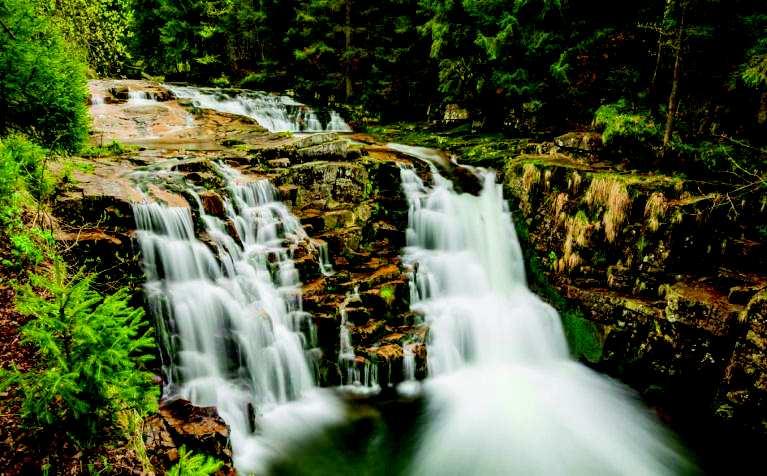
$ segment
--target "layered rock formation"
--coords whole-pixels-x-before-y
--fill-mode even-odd
[[[665,398],[690,398],[686,403],[767,431],[767,396],[764,297],[767,278],[764,273],[767,251],[756,226],[767,219],[765,203],[736,199],[737,193],[724,184],[698,182],[684,178],[616,170],[614,166],[596,161],[590,154],[588,138],[566,136],[546,154],[523,154],[508,161],[504,172],[506,191],[519,205],[521,225],[528,230],[531,245],[536,251],[547,275],[564,296],[577,303],[597,327],[603,350],[599,366],[650,392],[669,392]],[[584,155],[580,159],[572,156],[573,148]]]
[[[75,171],[69,188],[59,197],[56,209],[60,225],[59,239],[68,243],[73,259],[88,260],[114,280],[138,287],[142,281],[130,203],[149,199],[175,206],[191,206],[193,215],[199,220],[199,210],[192,190],[196,191],[206,213],[223,217],[223,198],[229,193],[213,162],[225,162],[251,179],[268,178],[301,222],[315,246],[299,246],[293,253],[304,287],[304,307],[315,317],[322,351],[321,384],[332,385],[342,382],[338,361],[340,313],[345,312],[360,371],[376,366],[381,386],[388,388],[402,379],[403,344],[414,343],[420,376],[425,375],[425,329],[411,326],[416,318],[409,313],[408,281],[399,259],[407,217],[407,206],[400,190],[399,165],[412,165],[409,159],[386,149],[366,146],[349,136],[327,133],[302,136],[268,133],[249,119],[209,110],[200,110],[176,99],[159,85],[143,81],[95,81],[90,84],[93,97],[100,97],[93,106],[94,129],[92,141],[97,145],[117,140],[128,149],[117,156],[89,159],[90,169]],[[321,274],[318,251],[326,245],[333,272]],[[131,102],[129,93],[145,97],[140,106],[158,109],[146,114]],[[359,296],[345,305],[349,295]]]

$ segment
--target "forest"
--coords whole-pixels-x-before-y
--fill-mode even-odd
[[[757,462],[767,436],[767,3],[761,0],[136,0],[0,0],[0,474],[313,475],[738,474]]]

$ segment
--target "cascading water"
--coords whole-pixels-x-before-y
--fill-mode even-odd
[[[145,105],[156,104],[157,102],[151,95],[151,94],[145,91],[128,91],[128,105]]]
[[[211,88],[200,88],[187,86],[165,85],[177,98],[191,100],[196,107],[249,117],[271,132],[282,132],[286,131],[295,132],[352,132],[350,128],[336,111],[330,111],[323,122],[320,118],[320,114],[308,106],[298,102],[287,96],[278,96],[258,91],[250,91],[244,90],[233,93]]]
[[[339,327],[339,347],[338,364],[341,371],[342,388],[355,394],[374,394],[380,391],[380,386],[378,382],[378,368],[367,360],[360,369],[354,349],[348,324],[347,308],[349,304],[361,302],[358,287],[352,292],[347,294],[344,300],[338,308],[341,319]]]
[[[153,202],[134,205],[147,282],[146,291],[151,310],[158,322],[161,340],[169,358],[164,365],[168,381],[166,396],[180,395],[201,406],[215,406],[230,428],[235,466],[244,473],[262,472],[270,458],[316,429],[341,418],[338,401],[316,389],[312,365],[316,336],[310,316],[302,310],[300,281],[289,250],[306,236],[298,221],[283,204],[275,200],[272,187],[267,181],[247,182],[231,168],[222,165],[220,171],[229,180],[231,197],[225,204],[227,218],[234,228],[232,234],[221,219],[201,213],[207,234],[215,244],[217,255],[195,237],[192,214],[188,208],[168,207]]]
[[[655,475],[678,474],[690,466],[668,440],[662,427],[653,421],[624,386],[612,381],[571,360],[557,312],[527,289],[522,254],[502,191],[492,172],[482,172],[483,187],[480,196],[455,193],[451,182],[442,177],[432,165],[433,185],[427,187],[412,169],[402,168],[401,178],[410,209],[404,261],[417,269],[412,279],[412,309],[423,314],[430,328],[427,363],[430,377],[424,387],[430,417],[409,473],[416,475]]]

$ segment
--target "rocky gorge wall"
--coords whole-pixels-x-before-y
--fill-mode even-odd
[[[592,153],[574,154],[555,146],[522,154],[507,161],[503,172],[506,191],[518,207],[517,222],[529,233],[529,244],[539,258],[542,270],[560,293],[579,308],[596,327],[602,351],[594,365],[637,386],[647,398],[678,407],[685,406],[767,434],[767,316],[765,312],[767,251],[758,225],[767,223],[767,197],[741,199],[725,184],[701,182],[684,178],[619,170],[613,165],[599,162]]]

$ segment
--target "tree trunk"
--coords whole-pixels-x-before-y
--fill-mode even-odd
[[[658,31],[658,39],[655,66],[648,90],[649,101],[653,101],[656,94],[657,80],[658,75],[662,61],[663,45],[664,47],[665,38],[667,34],[666,29],[670,16],[674,10],[675,0],[666,0],[662,19]]]
[[[668,108],[663,139],[663,156],[667,153],[668,147],[672,136],[674,123],[679,103],[679,89],[681,78],[681,66],[683,45],[684,27],[684,5],[683,7],[674,45],[675,53],[675,61],[673,73],[672,86],[668,102]]]
[[[347,54],[347,58],[345,68],[345,94],[346,100],[348,103],[353,93],[352,87],[351,68],[351,60],[349,56],[349,51],[351,47],[351,39],[352,29],[351,24],[352,0],[346,0],[345,5],[346,9],[345,18],[345,49]]]

